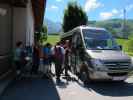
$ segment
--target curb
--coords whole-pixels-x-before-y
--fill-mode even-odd
[[[10,85],[10,83],[11,85],[14,80],[16,76],[13,72],[9,74],[5,79],[1,79],[0,82],[0,97],[3,95],[6,90]]]
[[[10,84],[12,81],[13,80],[7,80],[3,82],[0,84],[0,96],[2,96],[2,95],[7,88]]]

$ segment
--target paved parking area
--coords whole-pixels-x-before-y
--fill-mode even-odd
[[[0,100],[133,100],[133,79],[132,77],[128,79],[125,83],[105,82],[96,82],[92,84],[87,84],[89,85],[85,87],[82,83],[81,81],[77,81],[73,76],[71,80],[67,81],[66,81],[63,77],[61,82],[57,84],[55,78],[51,79],[41,78],[34,77],[36,78],[24,78],[20,80],[15,80],[6,90],[1,97]]]

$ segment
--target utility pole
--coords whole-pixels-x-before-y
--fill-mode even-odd
[[[126,38],[127,38],[126,27],[126,9],[124,7],[123,14],[123,37]]]

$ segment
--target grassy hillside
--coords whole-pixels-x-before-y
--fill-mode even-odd
[[[129,52],[128,47],[127,43],[128,45],[129,40],[125,39],[117,39],[117,43],[120,45],[122,45],[123,49],[123,51],[129,55],[129,56],[133,56],[133,51],[131,52],[132,51]]]
[[[117,42],[118,44],[123,46],[123,50],[126,51],[128,51],[128,46],[126,45],[128,41],[129,40],[123,39],[117,39]]]
[[[53,45],[55,45],[57,41],[58,42],[60,39],[59,35],[48,35],[48,38],[46,42],[51,43]]]
[[[89,24],[90,26],[103,27],[110,31],[112,34],[113,32],[113,35],[117,37],[125,37],[125,38],[132,34],[133,34],[133,20],[126,20],[125,33],[127,33],[123,35],[125,36],[123,36],[122,32],[123,34],[122,26],[123,28],[123,19],[109,19],[111,20],[97,21],[90,21]]]

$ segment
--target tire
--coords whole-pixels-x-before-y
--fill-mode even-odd
[[[115,81],[113,82],[120,83],[125,83],[125,80],[121,80],[119,81]]]

